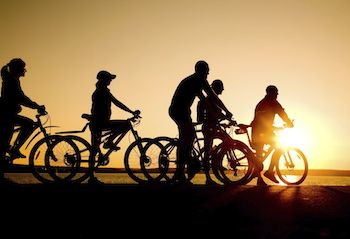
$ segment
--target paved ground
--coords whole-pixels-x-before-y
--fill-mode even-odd
[[[106,185],[98,187],[92,187],[87,185],[67,186],[35,185],[0,185],[1,195],[1,233],[9,236],[3,238],[39,238],[170,238],[185,238],[206,236],[216,238],[228,237],[233,238],[350,238],[350,187],[306,186],[285,187],[281,186],[269,186],[265,187],[249,186],[230,187],[226,186],[186,186],[152,185],[141,186],[137,185]]]

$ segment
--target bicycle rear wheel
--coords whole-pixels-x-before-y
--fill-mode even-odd
[[[74,178],[77,173],[80,166],[80,157],[79,150],[72,140],[67,137],[61,136],[63,137],[57,137],[52,143],[50,147],[46,152],[45,157],[45,165],[48,170],[50,175],[55,181],[59,183],[64,182],[70,182]]]
[[[212,169],[214,174],[222,183],[232,185],[239,185],[248,183],[251,179],[251,175],[253,170],[253,163],[254,157],[252,153],[246,145],[242,142],[235,140],[231,142],[225,142],[218,146],[219,147],[216,151],[212,156]]]
[[[83,181],[89,177],[91,171],[94,170],[95,160],[90,158],[92,150],[91,145],[83,138],[78,136],[71,135],[67,136],[63,136],[61,140],[56,142],[52,147],[52,154],[48,151],[46,152],[47,168],[49,168],[51,176],[58,182],[71,183],[79,183]],[[93,160],[93,162],[89,161]]]
[[[276,156],[280,159],[279,160],[276,168],[277,174],[282,182],[288,185],[298,185],[302,183],[305,179],[307,175],[308,171],[308,163],[306,158],[302,151],[299,149],[291,147],[284,150]]]

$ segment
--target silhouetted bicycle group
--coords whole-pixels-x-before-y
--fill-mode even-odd
[[[90,121],[79,131],[58,132],[52,135],[48,135],[39,118],[47,114],[37,114],[37,127],[44,136],[32,148],[29,158],[29,164],[35,177],[43,183],[81,183],[101,166],[105,166],[109,163],[110,155],[120,149],[118,145],[127,133],[123,133],[116,139],[111,147],[104,149],[103,144],[113,132],[105,131],[97,154],[93,157],[91,143],[77,134],[85,132],[89,125]],[[126,150],[124,158],[125,169],[129,176],[138,183],[171,183],[177,166],[176,161],[176,154],[178,139],[164,136],[153,138],[140,138],[134,126],[140,123],[140,115],[128,119],[130,130],[135,139]],[[240,185],[249,183],[254,177],[254,168],[258,159],[250,146],[245,143],[233,138],[232,131],[236,134],[247,134],[248,142],[251,143],[248,129],[251,125],[238,124],[232,120],[225,120],[220,123],[221,132],[217,135],[216,142],[209,152],[209,156],[211,169],[217,180],[223,184]],[[274,146],[270,146],[266,152],[264,160],[270,155],[278,158],[277,175],[282,182],[288,185],[297,185],[303,182],[307,175],[308,167],[307,159],[301,150],[294,147],[290,147],[277,150]],[[186,177],[188,181],[192,181],[196,174],[203,170],[204,151],[201,124],[195,122],[196,132],[196,137],[192,148],[191,159],[186,166]],[[89,120],[89,115],[83,113],[82,117]],[[279,131],[284,128],[275,128]]]
[[[1,102],[3,109],[13,109],[13,116],[0,117],[6,128],[6,139],[9,143],[14,131],[21,130],[14,127],[17,123],[17,115],[22,105],[37,109],[36,122],[19,118],[21,122],[33,124],[29,132],[32,136],[28,143],[27,147],[35,142],[29,153],[29,165],[34,176],[43,183],[81,183],[87,179],[93,183],[99,182],[94,175],[100,167],[108,165],[113,152],[120,150],[120,143],[130,131],[135,140],[125,150],[124,165],[127,174],[138,183],[189,183],[199,172],[204,171],[206,176],[206,185],[218,183],[236,185],[246,184],[258,176],[258,184],[265,185],[260,174],[263,168],[263,162],[270,156],[273,163],[264,175],[276,183],[282,182],[288,185],[298,185],[304,181],[308,172],[307,159],[301,150],[294,147],[281,147],[275,142],[271,142],[282,128],[270,127],[261,129],[261,125],[272,125],[275,113],[280,115],[288,127],[293,127],[293,123],[276,100],[278,93],[276,86],[267,86],[267,96],[256,106],[255,117],[251,125],[237,124],[230,113],[217,96],[223,92],[223,83],[216,79],[210,87],[206,79],[209,72],[208,64],[203,61],[197,62],[194,74],[184,79],[175,92],[169,112],[179,129],[179,138],[163,136],[152,138],[142,138],[135,128],[140,122],[140,110],[133,111],[119,101],[110,93],[108,86],[116,76],[106,71],[100,71],[97,75],[96,89],[92,97],[92,107],[91,114],[83,114],[82,117],[88,121],[82,130],[59,132],[52,134],[46,130],[56,126],[44,126],[50,120],[45,108],[30,100],[20,89],[19,78],[25,74],[25,63],[20,59],[15,59],[2,68],[3,87]],[[5,142],[0,146],[5,160],[9,166],[16,158],[23,157],[19,150],[23,146],[19,144],[9,149]],[[110,120],[112,103],[134,116],[126,120]],[[192,122],[190,106],[197,95],[201,100],[198,109],[200,123]],[[247,134],[248,144],[236,139],[234,134]],[[81,134],[85,132],[89,127],[91,135],[90,143]],[[21,100],[9,97],[11,92],[21,95]],[[279,180],[271,172],[275,167]],[[252,141],[248,130],[252,126]],[[216,181],[211,179],[211,174],[215,175]],[[263,146],[267,144],[269,147],[266,151]],[[38,135],[42,138],[34,142]],[[207,93],[206,98],[202,91]],[[46,117],[46,122],[41,120]]]

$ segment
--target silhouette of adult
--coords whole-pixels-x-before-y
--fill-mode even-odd
[[[20,84],[20,77],[24,77],[26,72],[25,66],[26,66],[25,62],[19,58],[14,58],[9,63],[2,67],[1,72],[2,83],[0,103],[0,109],[1,113],[0,120],[0,160],[1,164],[0,169],[0,179],[5,181],[3,170],[6,164],[5,159],[6,153],[9,152],[12,156],[12,158],[24,158],[25,156],[20,152],[20,148],[34,130],[35,122],[29,118],[19,115],[21,111],[21,106],[25,106],[40,111],[45,111],[45,106],[37,104],[24,94]],[[20,131],[12,148],[10,150],[10,142],[13,134],[14,126],[20,126]]]
[[[198,97],[201,99],[205,98],[203,91],[204,92],[213,99],[213,103],[226,112],[227,117],[231,118],[232,114],[230,113],[222,102],[212,90],[207,80],[207,77],[209,73],[209,67],[206,61],[198,61],[195,65],[195,72],[181,81],[174,93],[169,110],[170,117],[174,120],[178,127],[179,133],[179,137],[177,153],[177,165],[173,181],[176,183],[188,183],[184,174],[185,164],[190,161],[191,151],[195,135],[195,131],[192,123],[191,112],[191,107],[195,98]]]
[[[263,157],[264,150],[263,149],[265,144],[268,145],[276,145],[276,137],[274,133],[274,129],[273,125],[274,123],[274,119],[276,114],[285,122],[287,127],[293,127],[293,123],[292,123],[284,109],[278,101],[277,102],[278,91],[277,87],[273,85],[269,85],[266,89],[266,94],[264,98],[258,103],[255,109],[254,119],[251,123],[252,129],[252,145],[256,152],[257,157],[261,160]],[[275,183],[279,183],[279,182],[274,175],[274,169],[278,161],[279,160],[273,157],[269,166],[269,169],[263,175]],[[256,172],[258,177],[258,181],[257,184],[265,184],[261,176],[262,167],[260,172]]]
[[[113,132],[113,133],[104,144],[103,147],[108,149],[109,148],[116,147],[115,150],[120,149],[114,145],[113,141],[117,136],[126,131],[128,131],[130,126],[127,120],[110,120],[111,114],[111,107],[112,103],[121,109],[134,115],[134,116],[138,116],[141,112],[139,110],[133,111],[113,96],[108,87],[112,81],[117,76],[107,71],[103,70],[98,72],[97,79],[96,88],[92,96],[92,102],[91,115],[92,117],[90,126],[91,136],[91,142],[93,149],[93,157],[95,157],[98,151],[98,148],[101,142],[101,137],[102,131],[109,130]],[[89,179],[89,183],[102,183],[96,178],[92,172]],[[101,157],[99,157],[100,162],[101,161],[105,160]]]
[[[197,120],[199,123],[203,123],[202,128],[204,139],[204,170],[206,177],[206,184],[209,185],[216,184],[216,182],[211,179],[210,175],[209,152],[212,147],[214,138],[220,138],[225,137],[225,134],[221,137],[220,134],[221,130],[219,124],[221,120],[226,119],[226,117],[223,113],[222,109],[217,106],[217,105],[213,103],[212,94],[202,99],[198,102],[197,109]],[[223,81],[217,79],[212,82],[211,87],[216,95],[218,96],[223,93],[224,88]]]

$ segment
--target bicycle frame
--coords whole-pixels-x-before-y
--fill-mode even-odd
[[[36,117],[35,128],[34,126],[33,133],[29,136],[30,140],[27,143],[25,147],[25,149],[29,149],[28,148],[34,140],[36,138],[42,133],[43,134],[43,138],[47,139],[49,136],[46,129],[48,128],[52,128],[57,127],[59,126],[46,126],[44,127],[42,122],[41,121],[40,117],[45,115],[47,114],[38,114],[34,117]],[[49,150],[52,150],[50,142],[47,140],[45,141],[47,145]],[[21,130],[21,127],[17,127],[13,132],[17,132]],[[9,157],[11,161],[15,159],[14,157],[13,159],[11,153]],[[34,133],[38,128],[40,130],[34,134]],[[22,147],[23,145],[19,146]]]
[[[135,141],[139,141],[141,139],[140,138],[132,123],[133,122],[139,118],[135,116],[130,118],[126,119],[128,121],[129,125],[129,129],[117,136],[117,138],[115,139],[113,144],[116,146],[120,143],[125,136],[125,135],[131,131],[135,139]],[[103,154],[100,148],[101,144],[105,141],[102,138],[106,139],[107,138],[112,134],[113,134],[113,130],[106,130],[108,131],[104,131],[102,135],[101,135],[101,140],[98,146],[98,152],[103,158],[108,159],[111,154],[111,153],[116,150],[114,148],[110,148]],[[55,134],[76,134],[85,132],[88,127],[89,127],[91,122],[87,122],[81,131],[66,131],[58,132]],[[82,117],[90,121],[91,121],[91,116],[83,113]],[[140,142],[138,145],[140,152],[143,152],[142,144]],[[83,160],[81,161],[85,161],[87,160]]]

